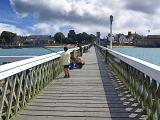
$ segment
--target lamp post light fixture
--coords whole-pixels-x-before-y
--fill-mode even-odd
[[[148,30],[148,37],[150,34],[150,30]]]
[[[112,27],[113,17],[114,16],[110,15],[110,49],[112,49]]]

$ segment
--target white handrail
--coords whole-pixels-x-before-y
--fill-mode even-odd
[[[60,56],[63,52],[64,51],[60,51],[56,53],[53,53],[45,55],[39,56],[32,58],[27,59],[18,61],[11,63],[10,63],[0,66],[0,80],[1,80],[8,77],[20,72],[33,67],[43,63],[47,62],[56,58],[60,57]],[[73,48],[68,50],[70,51],[68,52],[72,52],[73,50],[77,50],[80,48]]]
[[[0,56],[0,64],[5,62],[8,63],[22,60],[32,58],[37,56]]]
[[[111,54],[117,58],[132,66],[133,67],[147,75],[153,79],[154,79],[158,82],[160,83],[160,66],[147,62],[143,60],[141,60],[137,58],[129,56],[113,50],[100,46],[98,47],[100,47],[105,50],[106,50]]]

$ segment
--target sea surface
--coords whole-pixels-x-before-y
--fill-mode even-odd
[[[5,49],[0,48],[0,56],[38,56],[47,54],[60,51],[64,49],[62,48],[23,48],[19,49],[15,48]]]
[[[130,56],[143,60],[149,62],[160,66],[160,48],[113,48],[113,50],[117,51]]]
[[[113,48],[113,50],[117,51],[130,56],[135,57],[142,60],[155,64],[160,66],[160,48]],[[9,49],[1,49],[0,47],[0,56],[38,56],[47,54],[60,51],[64,49],[62,48],[46,48],[48,49],[44,48],[25,48],[19,49],[15,48]]]

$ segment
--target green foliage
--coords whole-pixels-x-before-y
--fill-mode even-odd
[[[16,37],[16,34],[11,32],[5,31],[4,30],[1,34],[1,42],[4,43],[9,44],[13,42],[14,42],[14,38]]]
[[[55,34],[54,37],[54,38],[57,43],[61,43],[62,44],[65,38],[64,34],[61,32],[59,32]]]
[[[85,32],[77,34],[76,34],[74,30],[70,30],[68,34],[68,36],[66,39],[63,33],[59,32],[54,35],[54,38],[57,43],[74,44],[78,43],[82,44],[86,44],[93,43],[97,39],[95,35],[91,34],[90,35]]]
[[[0,44],[5,44],[5,39],[0,37]]]
[[[76,43],[76,34],[74,30],[70,30],[68,34],[68,42],[72,43]]]
[[[67,38],[66,41],[66,43],[71,44],[75,44],[76,43],[75,39],[69,38]]]
[[[76,39],[78,43],[85,44],[92,43],[96,40],[96,36],[92,34],[90,34],[90,35],[85,32],[81,33],[80,33],[76,35]]]
[[[95,35],[91,34],[89,36],[89,41],[88,42],[90,43],[94,43],[97,39],[97,37]]]

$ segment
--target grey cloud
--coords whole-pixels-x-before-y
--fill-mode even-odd
[[[86,13],[82,16],[78,16],[75,12],[76,11],[71,11],[68,15],[64,15],[60,13],[56,12],[51,12],[43,11],[39,14],[39,18],[41,22],[46,21],[59,20],[68,22],[87,24],[96,24],[101,25],[103,26],[109,24],[106,22],[108,22],[106,17],[104,17],[104,19],[96,17],[97,16],[92,16]]]
[[[26,5],[26,3],[21,1],[11,0],[11,5],[16,11],[17,12],[20,14],[22,14],[31,13],[34,8],[31,4],[27,3]]]
[[[125,0],[126,3],[125,6],[128,10],[129,9],[136,11],[142,12],[148,14],[154,14],[156,12],[160,5],[160,1],[158,0],[153,0],[155,1],[151,0]]]
[[[53,24],[58,25],[58,27],[62,27],[66,25],[68,25],[74,28],[75,29],[80,30],[97,31],[97,30],[105,32],[109,31],[109,16],[111,13],[114,17],[114,23],[113,25],[114,31],[127,31],[131,29],[132,30],[144,31],[144,29],[148,29],[148,24],[153,26],[158,26],[159,24],[159,18],[160,17],[154,16],[158,14],[157,10],[159,9],[160,1],[160,0],[153,0],[155,1],[149,0],[109,0],[111,1],[103,0],[87,0],[86,4],[90,4],[93,5],[93,7],[87,9],[86,6],[84,8],[82,5],[77,7],[83,8],[82,11],[83,15],[78,15],[81,13],[81,9],[80,8],[80,12],[73,7],[69,8],[69,11],[67,8],[63,9],[64,8],[60,6],[61,7],[55,5],[55,8],[51,8],[52,6],[47,7],[47,0],[45,4],[41,3],[41,1],[45,1],[46,0],[9,0],[13,3],[12,6],[18,14],[26,14],[34,16],[38,19],[37,23],[45,23],[52,26]],[[68,0],[65,2],[69,2],[70,3],[66,5],[71,5],[73,1],[75,1],[75,3],[80,0]],[[152,19],[154,19],[157,18],[157,23],[151,23]],[[97,15],[98,13],[98,17],[90,12],[92,9]],[[108,8],[107,10],[105,9],[104,10],[101,8]],[[85,0],[81,1],[85,3]],[[65,5],[62,2],[62,6]],[[94,4],[96,6],[94,9]],[[54,3],[53,1],[53,5],[54,7]],[[77,10],[78,12],[79,14],[77,14]],[[83,9],[86,8],[86,10]]]
[[[86,12],[83,16],[78,15],[74,10],[73,12],[73,10],[65,14],[63,13],[59,10],[55,9],[56,10],[51,10],[45,6],[44,6],[41,4],[40,6],[19,0],[14,0],[13,3],[13,8],[20,14],[27,14],[35,16],[37,16],[39,20],[39,22],[45,22],[50,21],[48,22],[55,21],[64,21],[72,23],[80,23],[88,25],[89,24],[95,24],[103,26],[107,26],[109,24],[107,18],[104,16],[100,18],[96,16],[91,15]],[[59,9],[61,9],[60,7]]]

